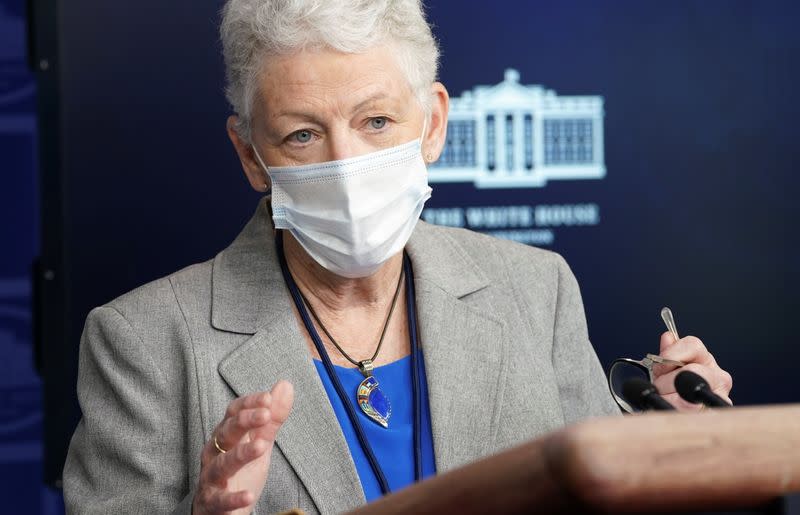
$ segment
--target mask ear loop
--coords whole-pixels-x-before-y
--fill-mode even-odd
[[[423,149],[424,139],[426,134],[428,118],[427,113],[424,118],[423,125],[422,133],[420,137],[420,147],[421,153]],[[423,153],[423,160],[426,165],[431,162],[431,154],[431,152]]]
[[[251,145],[253,149],[255,155],[258,162],[267,176],[269,177],[268,167],[265,165],[256,148],[255,145]],[[264,185],[264,190],[265,194],[271,194],[271,187],[268,186],[266,181]]]

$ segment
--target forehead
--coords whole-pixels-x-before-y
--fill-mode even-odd
[[[344,113],[371,97],[379,94],[389,100],[408,102],[412,92],[409,84],[388,47],[380,46],[363,53],[349,54],[327,49],[306,50],[289,55],[274,57],[267,60],[259,78],[259,96],[257,103],[264,107],[269,118],[289,109],[310,108],[322,111],[335,110]]]

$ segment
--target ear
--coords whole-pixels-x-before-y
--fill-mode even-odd
[[[427,130],[427,134],[423,136],[422,147],[423,153],[423,157],[427,163],[431,163],[435,161],[439,158],[445,142],[447,129],[447,121],[449,110],[449,95],[443,84],[439,82],[435,82],[431,87],[431,115]]]
[[[270,181],[269,177],[256,158],[253,146],[242,138],[236,130],[236,125],[238,120],[237,116],[232,115],[228,117],[226,126],[228,135],[238,155],[246,176],[252,188],[257,191],[262,192],[269,190],[270,185]]]

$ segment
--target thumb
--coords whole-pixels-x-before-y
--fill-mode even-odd
[[[659,355],[664,356],[665,351],[670,347],[674,345],[677,341],[670,331],[665,331],[660,338],[660,346]],[[656,378],[660,377],[665,374],[670,372],[676,368],[674,366],[663,364],[654,364],[653,369],[653,373]]]
[[[665,350],[675,344],[677,340],[674,337],[670,331],[666,331],[661,335],[660,340],[660,350],[659,354],[663,354]]]

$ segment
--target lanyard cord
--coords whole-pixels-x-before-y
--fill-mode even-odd
[[[391,489],[361,425],[356,412],[335,372],[333,365],[306,309],[300,292],[288,268],[283,247],[282,230],[277,230],[275,244],[283,277],[306,329],[315,345],[328,375],[343,405],[361,446],[379,484],[383,495],[390,493]],[[413,434],[415,470],[415,481],[419,481],[422,477],[421,438],[421,413],[420,382],[417,353],[418,343],[416,312],[412,269],[409,257],[404,252],[403,261],[406,284],[406,302],[408,313],[408,325],[411,343],[412,382],[414,413]]]
[[[415,482],[421,481],[422,476],[422,454],[421,431],[421,409],[422,403],[420,387],[420,370],[418,352],[418,331],[416,313],[415,292],[412,267],[409,256],[404,251],[403,258],[403,264],[406,271],[406,294],[408,325],[411,342],[412,384],[414,417],[413,418],[413,436],[415,463]]]

